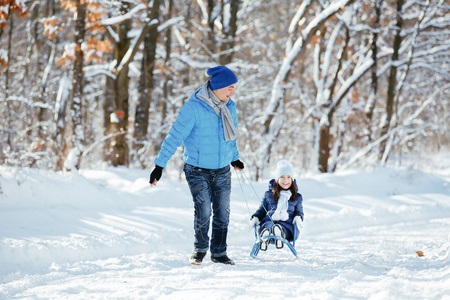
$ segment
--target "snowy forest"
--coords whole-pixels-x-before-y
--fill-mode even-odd
[[[261,178],[267,167],[281,158],[288,159],[301,170],[332,172],[348,168],[420,163],[416,158],[425,154],[450,152],[450,7],[447,0],[183,0],[0,0],[0,165],[62,170],[108,166],[125,166],[150,170],[161,145],[181,107],[193,92],[207,80],[205,69],[224,64],[235,72],[239,81],[234,99],[238,110],[240,136],[238,142],[241,158],[253,179]],[[168,166],[181,172],[181,147]]]

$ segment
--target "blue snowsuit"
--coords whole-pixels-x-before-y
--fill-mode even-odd
[[[260,220],[260,224],[259,233],[265,228],[271,229],[273,225],[272,221],[270,218],[275,212],[277,208],[277,204],[273,198],[273,188],[277,182],[273,178],[269,183],[269,189],[265,193],[263,200],[259,209],[251,217],[256,217]],[[293,239],[294,227],[293,220],[295,216],[300,216],[302,220],[304,216],[302,203],[303,199],[301,194],[297,192],[297,199],[292,201],[292,196],[288,203],[289,205],[287,211],[289,218],[285,221],[275,221],[274,220],[275,224],[280,224],[285,230],[286,235],[285,238],[290,241],[294,240]],[[296,180],[292,183],[296,185]],[[268,215],[266,212],[267,209]]]

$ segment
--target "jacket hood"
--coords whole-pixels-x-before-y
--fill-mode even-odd
[[[208,90],[208,86],[209,82],[207,81],[202,87],[198,89],[196,93],[194,93],[195,97],[200,100],[202,100],[206,102],[208,102],[210,98]]]

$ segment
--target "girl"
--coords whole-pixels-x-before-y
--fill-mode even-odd
[[[292,164],[286,160],[282,160],[277,163],[276,177],[269,182],[269,191],[266,191],[260,207],[252,216],[251,221],[252,226],[260,224],[259,233],[260,237],[271,235],[280,236],[290,241],[294,240],[294,225],[301,229],[304,216],[302,202],[302,197],[298,190],[296,183],[294,179]],[[260,249],[265,252],[270,241],[268,240],[260,242]],[[283,246],[283,241],[275,239],[276,248],[281,249]]]

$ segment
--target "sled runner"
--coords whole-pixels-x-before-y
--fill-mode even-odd
[[[263,243],[268,241],[266,240],[269,240],[269,244],[276,244],[276,240],[282,241],[285,245],[289,246],[288,247],[296,258],[298,258],[296,249],[295,248],[295,241],[297,234],[297,226],[294,226],[294,237],[292,241],[288,241],[288,240],[280,236],[272,235],[261,237],[258,236],[257,227],[257,225],[254,226],[255,233],[255,237],[256,239],[250,254],[253,258],[256,258],[260,250],[260,243],[263,242]]]

